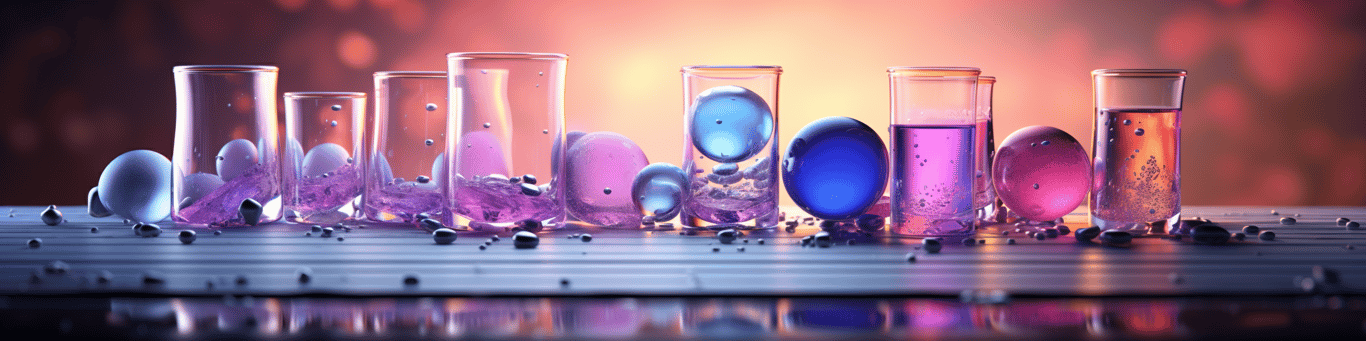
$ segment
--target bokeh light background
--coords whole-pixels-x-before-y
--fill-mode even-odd
[[[1190,72],[1185,93],[1183,202],[1198,205],[1366,205],[1366,5],[1363,1],[851,1],[542,1],[280,0],[272,1],[141,1],[6,3],[0,9],[0,180],[0,205],[79,204],[106,164],[121,152],[147,148],[170,156],[174,130],[173,66],[187,64],[269,64],[281,67],[279,91],[373,91],[372,72],[388,70],[445,70],[445,53],[465,51],[531,51],[569,54],[565,112],[570,130],[619,132],[635,140],[653,161],[680,162],[683,148],[680,66],[696,64],[768,64],[784,66],[780,96],[780,149],[804,123],[829,115],[851,116],[879,128],[888,124],[887,66],[904,65],[977,66],[997,78],[995,109],[998,140],[1020,127],[1039,124],[1059,127],[1084,140],[1090,137],[1092,109],[1089,70],[1100,68],[1184,68]]]

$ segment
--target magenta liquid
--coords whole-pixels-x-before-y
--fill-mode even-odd
[[[347,164],[323,176],[297,179],[297,194],[293,196],[297,202],[287,205],[293,216],[287,215],[287,219],[292,222],[336,223],[351,216],[340,211],[344,206],[351,205],[362,192],[362,181],[359,170],[352,164]]]
[[[416,222],[416,214],[426,214],[432,218],[447,224],[450,217],[444,213],[445,198],[435,183],[420,183],[413,181],[405,181],[396,179],[388,183],[373,185],[366,194],[368,196],[364,201],[363,213],[372,220],[391,222]]]
[[[974,200],[974,207],[979,210],[978,214],[979,218],[984,218],[993,213],[989,207],[997,199],[991,181],[992,177],[990,173],[992,167],[991,163],[994,156],[995,147],[992,120],[977,120],[975,129],[974,142],[976,162],[974,176],[975,189]]]
[[[975,125],[948,125],[932,126],[910,125],[892,125],[890,150],[892,162],[891,212],[893,233],[905,235],[951,235],[972,233],[974,228],[975,204],[975,172],[974,145]]]
[[[272,170],[278,165],[272,164],[256,164],[240,175],[220,186],[188,206],[180,208],[173,216],[175,222],[181,224],[201,224],[213,227],[247,226],[239,212],[241,203],[248,198],[254,199],[268,210],[272,207],[279,209],[280,190],[278,186],[279,181]],[[267,211],[264,215],[274,214]]]
[[[1170,228],[1180,220],[1180,109],[1098,109],[1096,116],[1093,151],[1093,179],[1090,197],[1091,222],[1105,230],[1124,230],[1134,232],[1162,232]]]
[[[554,199],[559,194],[551,186],[543,186],[540,193],[536,195],[529,195],[523,192],[519,184],[510,183],[506,177],[496,176],[477,176],[469,180],[460,179],[456,197],[452,211],[457,214],[473,218],[474,222],[487,223],[479,226],[472,225],[471,228],[478,229],[484,225],[493,224],[505,226],[528,219],[533,219],[544,222],[550,217],[562,215],[563,209]]]

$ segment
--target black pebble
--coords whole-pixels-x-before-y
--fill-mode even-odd
[[[1247,225],[1242,228],[1243,233],[1250,234],[1256,234],[1260,232],[1260,228],[1258,226],[1254,225]]]
[[[1101,233],[1099,237],[1101,241],[1106,243],[1113,244],[1124,244],[1128,243],[1132,240],[1133,236],[1129,233],[1124,231],[1106,231]]]
[[[409,274],[404,276],[403,283],[406,285],[417,285],[419,282],[417,275],[413,274]]]
[[[1217,245],[1226,243],[1230,238],[1229,232],[1225,229],[1217,225],[1211,224],[1206,224],[1204,225],[1196,226],[1191,233],[1191,237],[1196,244]]]
[[[29,248],[37,248],[41,247],[43,241],[39,238],[33,238],[28,241],[27,244]]]
[[[1079,241],[1090,241],[1095,238],[1099,236],[1101,232],[1099,228],[1095,226],[1090,226],[1092,227],[1083,228],[1076,231],[1075,238]]]

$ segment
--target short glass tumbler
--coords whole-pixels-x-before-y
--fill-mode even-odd
[[[1093,176],[1089,203],[1091,222],[1103,230],[1118,230],[1136,233],[1158,233],[1172,230],[1180,220],[1180,154],[1182,98],[1186,71],[1162,69],[1100,69],[1092,72],[1095,109],[1093,135]]]
[[[688,66],[682,68],[684,95],[684,154],[683,169],[690,177],[684,196],[681,219],[686,228],[725,229],[729,228],[756,229],[772,229],[779,223],[777,203],[780,185],[777,160],[778,88],[782,68],[778,66]]]
[[[176,87],[176,133],[172,162],[174,169],[173,185],[174,222],[191,226],[224,227],[243,226],[272,222],[279,219],[282,210],[280,189],[279,136],[276,89],[278,68],[271,66],[206,66],[178,66],[173,69]]]
[[[517,226],[529,230],[561,228],[566,217],[564,175],[565,141],[563,103],[564,80],[567,56],[560,54],[538,53],[474,53],[449,53],[448,60],[450,103],[452,120],[447,126],[449,139],[445,147],[448,158],[450,185],[446,187],[450,208],[456,217],[456,224],[479,230],[497,230]]]
[[[366,94],[356,92],[290,92],[284,94],[286,142],[282,187],[286,222],[298,223],[331,224],[354,218],[357,212],[356,207],[363,188],[364,152],[363,137],[366,107]]]
[[[975,164],[975,190],[974,203],[979,221],[984,222],[997,221],[998,214],[1002,213],[1003,206],[997,203],[997,198],[992,179],[992,161],[994,156],[995,148],[992,103],[992,92],[996,78],[991,76],[982,76],[978,78],[976,121],[974,134]]]
[[[418,223],[424,215],[450,226],[450,219],[442,191],[442,184],[447,181],[445,147],[447,140],[446,127],[448,123],[446,73],[437,71],[391,71],[375,73],[375,111],[368,128],[369,132],[365,138],[368,145],[364,192],[361,207],[365,219],[376,222],[405,223]]]
[[[892,165],[891,192],[891,232],[900,235],[959,235],[973,233],[976,223],[976,147],[978,78],[981,72],[976,68],[952,67],[893,67],[888,69],[891,95],[890,157]]]

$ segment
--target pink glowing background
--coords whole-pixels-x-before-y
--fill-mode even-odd
[[[105,164],[124,151],[149,148],[170,156],[173,136],[174,103],[171,67],[186,64],[269,64],[281,67],[279,91],[373,91],[372,72],[388,70],[445,70],[445,53],[463,51],[531,51],[569,54],[565,112],[570,130],[618,132],[636,141],[653,161],[680,162],[683,148],[680,66],[696,64],[781,64],[780,148],[807,122],[829,115],[851,116],[879,128],[888,124],[887,66],[901,65],[976,65],[997,78],[995,105],[997,138],[1027,125],[1052,125],[1088,142],[1092,111],[1089,70],[1100,68],[1184,68],[1190,72],[1185,93],[1183,203],[1197,205],[1366,205],[1366,54],[1366,1],[1182,1],[1160,2],[1060,1],[633,1],[591,2],[547,1],[279,0],[275,1],[151,1],[22,3],[0,5],[0,101],[8,105],[0,115],[0,205],[76,204],[94,184]]]

